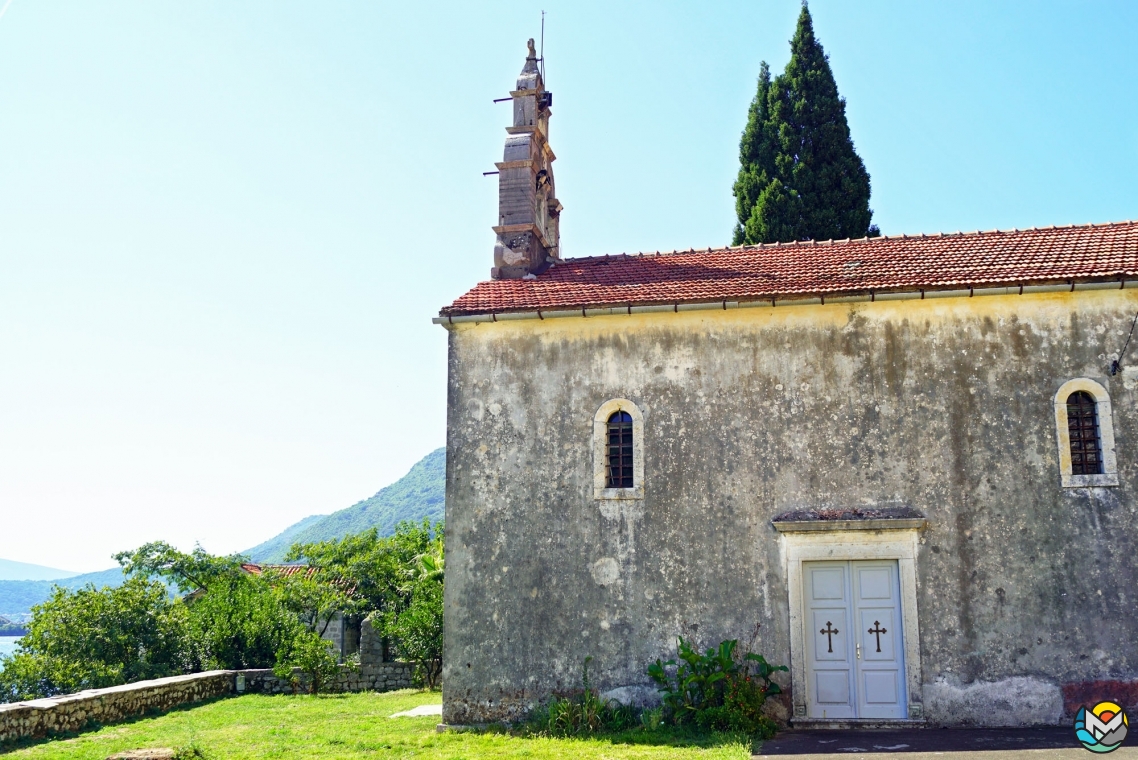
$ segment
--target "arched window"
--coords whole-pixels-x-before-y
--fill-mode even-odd
[[[1089,378],[1076,378],[1063,383],[1054,396],[1054,406],[1061,486],[1068,488],[1118,486],[1119,482],[1113,430],[1111,402],[1106,388],[1100,383]]]
[[[607,475],[606,488],[630,488],[634,486],[633,469],[633,419],[629,413],[623,410],[613,413],[608,420]]]
[[[1096,401],[1087,391],[1076,391],[1067,397],[1067,417],[1072,471],[1072,475],[1098,475],[1103,473],[1101,445]]]
[[[595,414],[593,420],[593,432],[594,498],[602,500],[617,499],[639,500],[644,498],[644,446],[645,442],[644,427],[645,413],[632,401],[625,399],[613,399],[602,404]]]

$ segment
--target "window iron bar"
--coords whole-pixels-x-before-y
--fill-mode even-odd
[[[632,418],[627,412],[619,411],[610,416],[608,421],[607,488],[633,488],[633,433]]]
[[[1084,391],[1077,391],[1069,396],[1067,400],[1068,425],[1072,471],[1072,475],[1095,475],[1103,473],[1101,442],[1096,401],[1090,394]]]

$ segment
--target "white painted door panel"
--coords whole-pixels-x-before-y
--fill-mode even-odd
[[[906,717],[898,566],[896,561],[804,562],[803,573],[807,652],[808,710],[810,717],[826,719],[863,718],[893,719]]]
[[[804,618],[809,627],[806,640],[810,642],[807,653],[810,716],[820,718],[855,718],[855,707],[853,655],[853,636],[850,628],[852,596],[849,577],[849,562],[817,562],[804,565],[804,600],[807,606]]]
[[[857,642],[855,646],[855,657],[857,661],[857,711],[860,718],[900,719],[906,717],[904,685],[903,651],[901,646],[900,603],[898,568],[896,561],[874,561],[870,562],[851,562],[851,572],[853,580],[855,617],[857,622]]]

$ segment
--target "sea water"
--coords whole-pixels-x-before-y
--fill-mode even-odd
[[[0,656],[11,654],[16,648],[19,637],[5,636],[0,636]]]

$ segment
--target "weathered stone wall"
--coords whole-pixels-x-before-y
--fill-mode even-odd
[[[344,668],[335,683],[331,684],[327,687],[327,691],[342,692],[375,691],[382,692],[413,687],[414,664],[405,662],[362,664],[358,671]],[[291,682],[283,682],[275,676],[271,669],[238,671],[246,675],[246,692],[267,694],[293,693],[294,689]],[[297,669],[293,674],[298,681],[296,690],[302,693],[309,689],[309,678]]]
[[[775,663],[790,664],[787,577],[771,517],[792,509],[909,505],[929,517],[918,554],[920,661],[926,717],[937,724],[1056,722],[1065,710],[1062,693],[1096,681],[1138,681],[1138,638],[1134,621],[1138,524],[1134,488],[1138,474],[1138,377],[1129,371],[1109,377],[1110,355],[1122,347],[1138,304],[1133,290],[940,299],[457,324],[449,332],[446,631],[444,721],[465,723],[514,717],[555,691],[576,687],[586,655],[597,687],[646,693],[645,665],[673,652],[677,633],[707,644],[747,635],[761,623],[760,651]],[[1066,379],[1093,377],[1110,391],[1121,486],[1064,490],[1059,477],[1052,396]],[[644,414],[645,494],[641,501],[594,500],[592,427],[595,410],[614,397],[631,399]]]
[[[383,663],[390,661],[390,654],[382,636],[375,629],[371,619],[364,619],[360,626],[360,633],[359,652],[361,664],[365,666]]]
[[[0,704],[0,742],[76,731],[91,723],[109,724],[148,713],[165,711],[177,706],[230,694],[233,690],[234,671],[211,671],[202,673],[146,681],[50,698],[11,704]]]
[[[12,704],[0,704],[0,743],[79,730],[90,724],[110,724],[148,713],[163,712],[178,706],[236,693],[238,674],[245,677],[244,693],[293,693],[291,683],[283,683],[268,669],[239,670],[221,670],[147,681]],[[357,671],[344,668],[338,680],[326,690],[342,692],[374,691],[383,692],[412,687],[414,665],[406,662],[366,663]],[[308,690],[308,679],[297,670],[300,693]]]

